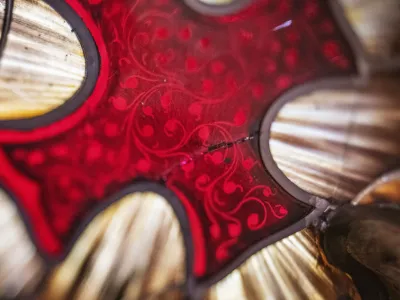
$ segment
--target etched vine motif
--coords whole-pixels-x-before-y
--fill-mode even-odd
[[[311,208],[297,202],[272,180],[249,141],[233,142],[248,136],[250,131],[277,97],[295,85],[323,77],[345,75],[356,72],[350,50],[335,24],[325,1],[262,0],[241,14],[219,18],[196,15],[179,0],[112,0],[67,0],[68,4],[78,13],[93,35],[101,57],[100,75],[91,97],[74,113],[51,125],[28,132],[0,130],[0,143],[5,155],[0,150],[0,182],[16,194],[30,221],[39,246],[48,256],[56,257],[65,251],[76,229],[99,204],[139,178],[155,181],[162,180],[180,198],[188,214],[194,246],[194,270],[197,277],[211,276],[257,242],[302,218]],[[217,147],[220,143],[231,146],[225,148]]]
[[[189,201],[201,216],[203,213],[208,221],[205,225],[203,240],[205,244],[209,246],[205,249],[195,249],[195,255],[200,256],[208,255],[208,261],[207,272],[214,272],[216,266],[222,266],[238,255],[246,248],[248,244],[241,245],[240,241],[247,240],[247,243],[253,244],[269,234],[271,227],[285,219],[290,222],[300,216],[292,204],[296,205],[273,181],[266,173],[260,161],[248,143],[240,143],[230,147],[212,152],[185,163],[178,169],[174,170],[167,182],[167,186],[174,190],[187,186],[194,182],[195,189]],[[196,251],[203,251],[209,254],[196,253]],[[207,171],[213,169],[212,173]]]
[[[218,27],[218,20],[204,20],[198,23],[182,17],[182,6],[176,6],[174,1],[155,1],[153,7],[143,1],[136,1],[130,10],[123,15],[122,27],[111,18],[103,24],[111,27],[116,41],[129,41],[125,47],[118,43],[121,52],[119,62],[123,60],[129,68],[133,68],[142,75],[130,76],[122,86],[135,89],[147,82],[148,93],[129,97],[139,105],[156,105],[165,109],[157,112],[158,120],[164,114],[166,121],[164,131],[170,134],[179,128],[182,135],[178,146],[189,143],[185,127],[192,128],[191,135],[195,136],[192,120],[213,126],[216,119],[220,126],[226,127],[230,136],[224,138],[208,136],[208,144],[213,145],[225,140],[233,140],[247,135],[248,124],[260,114],[259,105],[252,106],[252,101],[247,105],[241,100],[251,95],[250,100],[259,100],[263,97],[266,91],[275,96],[298,81],[303,81],[309,77],[309,72],[304,72],[296,79],[297,69],[316,65],[315,55],[310,51],[301,51],[301,40],[298,31],[289,29],[281,36],[272,31],[275,25],[288,18],[287,14],[291,13],[289,0],[285,5],[280,5],[273,17],[255,12],[249,15],[257,21],[237,24],[230,20],[230,26]],[[317,18],[318,6],[314,1],[308,1],[304,8],[311,21],[324,24],[321,35],[334,32],[333,25]],[[339,59],[346,60],[337,42],[330,40],[329,35],[323,52],[334,62]],[[153,125],[136,124],[138,136],[159,140],[164,137],[156,136]],[[178,111],[188,113],[193,119],[184,118],[186,125],[177,119],[170,123],[171,103],[180,106]],[[237,106],[229,116],[220,116],[217,120],[215,109],[228,105]],[[267,64],[261,75],[259,60],[246,60],[245,56],[256,55]],[[310,25],[302,20],[295,21],[297,26],[304,26],[305,33]],[[204,28],[214,31],[213,35],[219,38],[204,36]],[[141,114],[136,105],[131,115]],[[110,10],[112,15],[118,5],[113,3]],[[279,67],[283,74],[275,78]],[[273,86],[266,86],[268,81],[275,81]],[[269,7],[274,7],[274,1],[268,1]],[[175,151],[177,147],[171,146],[171,152]],[[202,141],[194,141],[196,147]],[[279,61],[283,62],[283,66],[276,65]],[[313,32],[311,39],[317,38]],[[283,73],[292,72],[291,76]],[[151,151],[148,146],[144,151]],[[136,16],[131,23],[132,15]],[[315,46],[320,47],[320,42]]]

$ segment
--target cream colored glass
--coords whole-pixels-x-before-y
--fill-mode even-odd
[[[0,120],[17,119],[41,115],[61,105],[66,101],[78,90],[85,75],[85,62],[80,44],[75,34],[68,23],[48,5],[39,0],[15,0],[13,18],[7,44],[0,65]],[[5,0],[0,0],[0,18],[3,19],[4,15]]]
[[[381,174],[395,166],[400,159],[400,140],[398,136],[400,128],[400,93],[399,78],[387,78],[373,79],[370,86],[362,91],[351,90],[331,91],[319,91],[299,98],[283,107],[272,125],[270,145],[272,154],[275,161],[288,178],[306,191],[324,197],[347,201],[351,200],[358,193]]]

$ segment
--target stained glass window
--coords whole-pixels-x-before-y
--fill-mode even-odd
[[[383,172],[397,167],[400,146],[397,132],[400,127],[397,79],[390,72],[400,64],[396,56],[397,46],[391,32],[366,34],[362,26],[348,23],[359,9],[336,1],[246,0],[223,1],[181,0],[77,0],[55,1],[2,0],[1,5],[3,28],[7,27],[8,10],[13,7],[10,32],[1,37],[5,48],[0,64],[0,170],[2,227],[0,239],[1,290],[5,297],[36,296],[45,299],[135,299],[158,298],[259,299],[335,299],[340,296],[357,299],[358,294],[350,278],[328,264],[318,244],[318,231],[326,227],[326,213],[352,200]],[[389,0],[378,12],[388,14],[387,24],[400,22]],[[374,77],[376,72],[386,72],[386,76]],[[377,44],[386,41],[379,54]],[[364,91],[355,89],[362,83]]]

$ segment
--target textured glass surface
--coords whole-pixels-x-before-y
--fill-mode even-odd
[[[301,188],[321,197],[332,198],[342,201],[351,201],[364,188],[372,181],[386,171],[399,166],[400,156],[400,141],[398,134],[400,127],[400,104],[398,100],[400,96],[399,77],[380,77],[372,80],[368,87],[363,90],[327,90],[314,92],[299,98],[285,105],[280,111],[271,128],[271,135],[270,144],[272,156],[286,176]]]
[[[50,257],[65,253],[74,234],[83,231],[82,240],[87,236],[81,227],[89,214],[110,201],[110,197],[139,178],[162,181],[178,195],[189,213],[198,214],[199,226],[192,226],[193,237],[206,236],[206,241],[197,240],[196,249],[208,248],[206,255],[197,260],[196,275],[213,274],[234,260],[250,246],[299,219],[309,210],[287,194],[265,172],[254,143],[258,136],[253,127],[262,117],[271,103],[288,89],[312,79],[353,73],[352,56],[334,22],[323,22],[332,19],[327,6],[310,5],[319,1],[304,1],[303,15],[295,15],[289,1],[268,1],[273,6],[261,6],[236,16],[220,18],[207,18],[180,7],[181,1],[136,1],[137,5],[126,7],[122,1],[68,1],[82,15],[96,38],[102,58],[102,70],[93,94],[75,113],[62,115],[54,124],[30,131],[0,130],[0,182],[16,195],[15,200],[25,212],[26,222],[36,238],[37,246]],[[294,294],[310,299],[288,274],[298,263],[292,257],[301,257],[291,251],[307,254],[299,243],[306,243],[303,235],[296,235],[270,248],[253,263],[258,270],[266,261],[282,259],[277,266],[268,262],[266,274],[274,267],[284,271],[274,279],[281,282],[274,291],[269,284],[264,294],[290,298]],[[74,286],[86,283],[82,278],[68,275],[74,267],[87,266],[84,255],[68,266],[68,258],[63,276],[55,275],[51,293],[55,290],[97,296],[101,289],[103,272],[97,277],[87,272],[87,280],[99,279],[100,286],[92,291],[82,291]],[[315,275],[316,288],[309,282],[303,290],[334,294],[333,289],[322,287],[323,275]],[[10,291],[10,295],[17,295],[20,288],[34,286],[42,273],[39,267],[31,282],[22,284]],[[103,266],[108,261],[95,255],[89,265]],[[111,269],[130,265],[117,259],[108,263]],[[164,286],[173,293],[182,282],[165,280],[172,286]],[[79,242],[69,255],[91,245]],[[315,263],[316,250],[310,250],[311,255],[303,261]],[[217,289],[220,297],[228,292],[222,283]],[[279,252],[284,251],[289,263],[285,265]],[[241,271],[232,273],[234,278],[246,274]],[[251,299],[251,290],[240,291]],[[257,275],[257,280],[265,284],[266,278]],[[131,291],[138,297],[139,284]],[[120,286],[112,287],[112,296]],[[357,169],[361,160],[354,160]],[[191,225],[196,224],[191,214]],[[25,233],[23,240],[30,243]],[[294,289],[289,292],[286,283]],[[256,294],[265,295],[259,290]]]
[[[235,15],[216,17],[203,16],[193,11],[181,1],[116,1],[70,0],[65,3],[71,8],[71,15],[78,15],[94,39],[100,58],[100,70],[92,92],[87,99],[74,99],[82,104],[73,112],[61,109],[57,111],[59,119],[46,126],[40,126],[40,120],[33,122],[34,131],[0,130],[0,143],[5,152],[0,152],[1,181],[14,195],[17,202],[24,210],[38,246],[50,259],[61,259],[85,223],[103,206],[118,199],[117,195],[140,179],[164,183],[177,196],[189,222],[190,232],[194,247],[192,261],[195,280],[204,280],[227,271],[266,244],[266,239],[283,230],[306,216],[313,208],[299,202],[273,180],[261,161],[255,141],[258,137],[254,127],[263,117],[266,110],[277,98],[293,87],[318,79],[357,74],[351,50],[326,1],[307,0],[301,3],[262,0]]]
[[[0,296],[12,298],[17,295],[32,299],[32,293],[38,295],[40,300],[104,300],[125,299],[130,300],[150,298],[172,300],[183,300],[183,288],[185,281],[185,262],[184,247],[178,221],[166,199],[152,193],[137,193],[127,196],[119,202],[111,206],[96,217],[83,233],[66,259],[59,265],[51,270],[46,269],[45,264],[36,251],[25,230],[21,219],[13,203],[4,193],[0,193],[1,233],[0,274],[9,274],[0,278]],[[240,267],[210,289],[205,298],[209,300],[243,299],[254,300],[263,300],[267,298],[313,300],[336,300],[339,296],[351,295],[353,299],[358,299],[351,281],[348,276],[332,268],[320,259],[321,254],[315,243],[315,237],[307,231],[303,231],[263,250],[252,256]],[[29,258],[22,260],[15,249],[29,252]],[[302,278],[302,284],[299,284],[297,278]],[[43,286],[40,290],[40,282]]]
[[[45,2],[38,0],[33,1],[15,0],[14,4],[13,17],[6,47],[1,61],[0,84],[0,120],[18,119],[41,115],[61,105],[71,97],[80,86],[85,74],[85,62],[80,44],[70,25]],[[4,17],[5,0],[0,0],[0,20]]]

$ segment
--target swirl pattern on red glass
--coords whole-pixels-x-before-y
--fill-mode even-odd
[[[214,18],[202,16],[192,11],[180,0],[66,0],[82,19],[94,38],[100,55],[100,74],[91,96],[73,113],[51,124],[30,131],[0,130],[0,183],[15,196],[31,228],[39,248],[50,257],[57,257],[63,254],[79,226],[96,207],[107,198],[139,179],[163,181],[181,200],[188,216],[194,247],[194,275],[199,278],[212,276],[257,242],[286,227],[305,216],[312,208],[298,202],[273,181],[264,167],[250,137],[257,137],[258,124],[273,101],[294,86],[329,76],[345,76],[356,73],[353,56],[332,15],[325,0],[262,0],[238,15]]]

